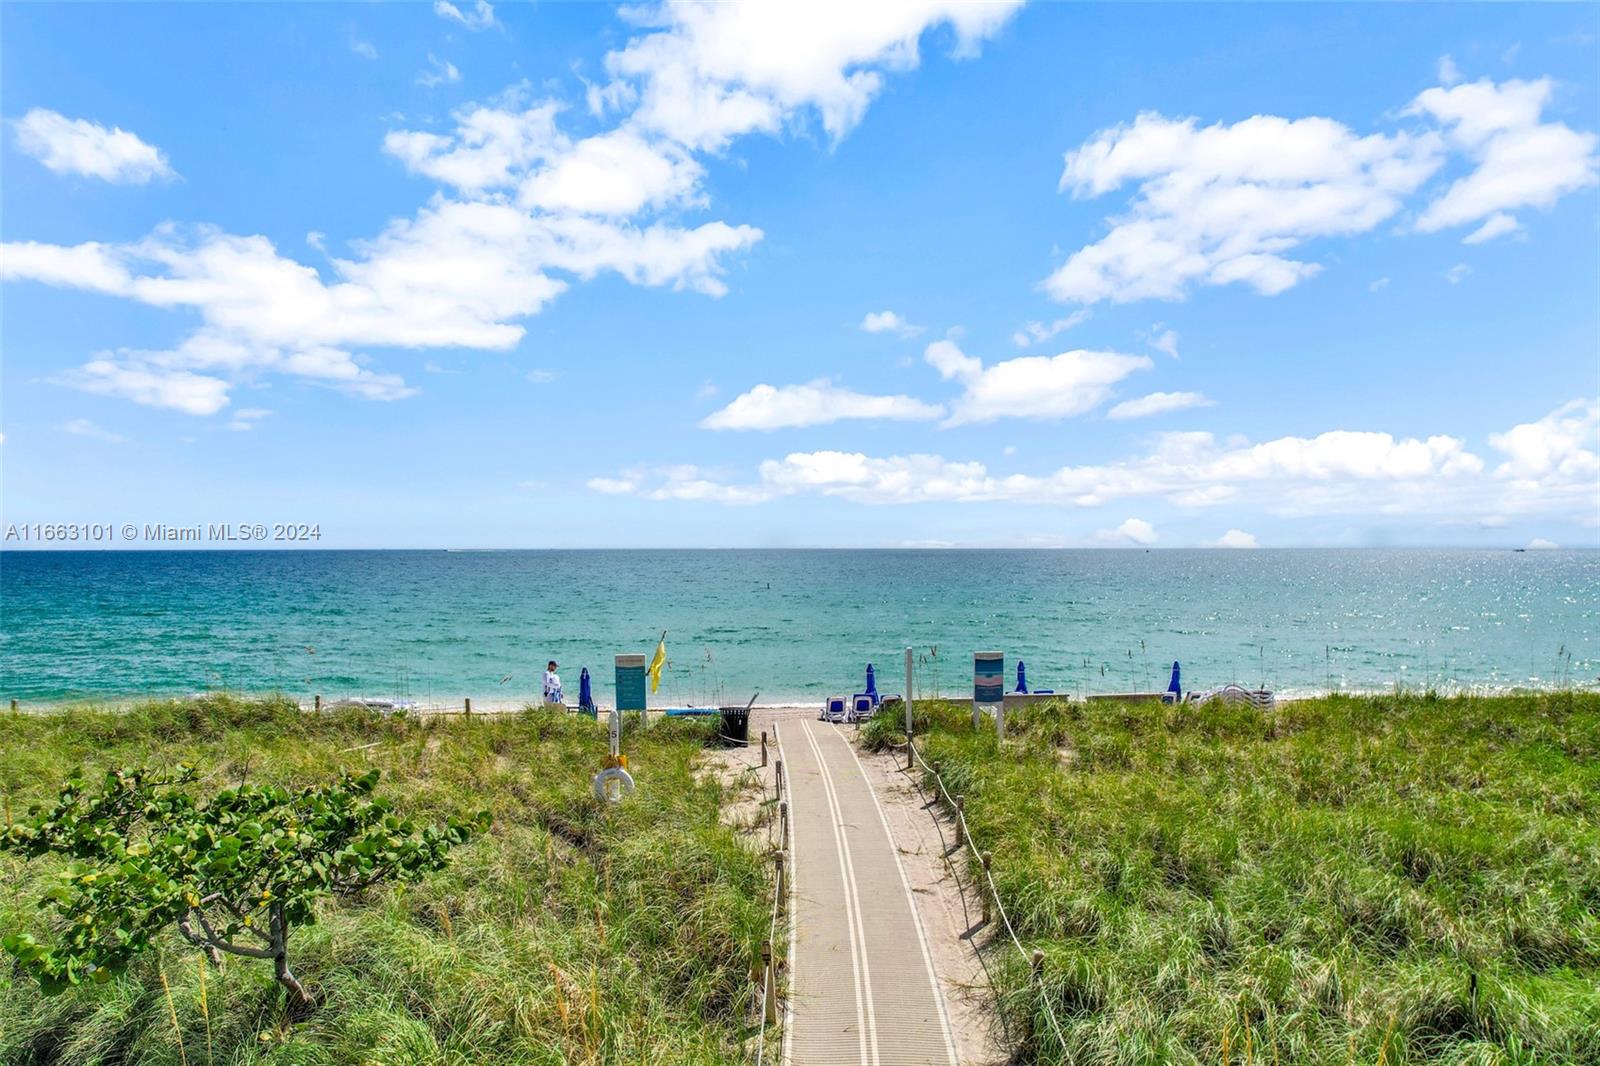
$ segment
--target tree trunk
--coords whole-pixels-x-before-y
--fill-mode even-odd
[[[286,990],[291,1016],[302,1016],[316,1006],[316,1002],[291,970],[287,962],[288,928],[282,905],[276,903],[271,910],[271,933],[276,981]]]

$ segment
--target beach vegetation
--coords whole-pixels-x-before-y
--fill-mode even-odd
[[[1000,1005],[1027,1061],[1046,1063],[1600,1063],[1600,694],[1561,692],[1497,697],[1413,694],[1315,699],[1264,710],[1248,706],[1048,702],[1007,714],[1008,738],[972,728],[970,703],[918,701],[918,748],[937,766],[950,796],[961,795],[977,847],[991,852],[994,881],[1024,949],[1044,952],[1039,981],[1002,931],[992,943]],[[880,747],[904,738],[887,717],[863,728],[863,742]],[[963,875],[976,882],[975,859],[967,855]]]
[[[737,788],[704,767],[710,725],[674,718],[640,730],[631,716],[622,743],[639,788],[622,804],[600,804],[589,786],[608,749],[605,726],[584,717],[537,710],[468,718],[380,714],[355,708],[307,714],[289,699],[202,698],[144,703],[118,710],[85,707],[5,717],[0,754],[0,794],[15,812],[56,802],[69,774],[81,766],[91,781],[121,766],[193,767],[195,795],[254,788],[300,791],[378,770],[393,817],[425,826],[487,808],[491,823],[450,850],[450,863],[415,880],[374,884],[355,895],[321,894],[305,902],[315,921],[294,932],[294,972],[317,1002],[298,1008],[262,962],[224,954],[220,968],[172,926],[149,934],[150,949],[130,958],[122,972],[47,995],[23,961],[0,955],[0,1063],[149,1064],[362,1063],[721,1063],[742,1061],[760,1025],[759,990],[751,978],[769,929],[772,865],[723,821]],[[37,906],[71,860],[0,850],[0,933],[60,944],[60,914]]]
[[[275,978],[298,1008],[313,1007],[314,1000],[288,964],[290,933],[314,920],[318,897],[356,895],[388,882],[412,882],[447,865],[449,851],[489,825],[488,812],[421,829],[394,814],[387,799],[369,798],[381,775],[377,768],[292,792],[280,785],[244,785],[223,789],[199,804],[189,787],[199,775],[193,766],[181,765],[170,771],[119,768],[107,771],[98,789],[87,787],[81,772],[72,772],[53,803],[33,806],[24,822],[9,822],[0,833],[0,848],[32,857],[59,856],[68,861],[38,904],[54,912],[60,942],[49,946],[25,931],[0,937],[0,944],[51,995],[88,980],[102,983],[117,976],[169,925],[220,966],[224,953],[273,962]]]

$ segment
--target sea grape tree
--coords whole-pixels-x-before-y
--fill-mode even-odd
[[[413,881],[448,864],[448,852],[488,826],[488,813],[421,829],[394,813],[388,801],[373,795],[380,772],[342,776],[335,784],[291,790],[267,784],[219,790],[208,802],[197,803],[191,790],[199,776],[191,766],[168,771],[114,769],[92,790],[78,773],[69,778],[53,805],[33,807],[26,819],[7,823],[0,833],[0,848],[32,856],[59,855],[69,860],[38,905],[56,915],[61,933],[53,946],[20,931],[1,938],[0,943],[51,995],[83,981],[103,982],[121,973],[169,925],[219,963],[224,953],[273,962],[276,979],[299,1009],[315,1002],[288,965],[291,930],[314,922],[316,901],[323,896],[347,896],[381,883]]]

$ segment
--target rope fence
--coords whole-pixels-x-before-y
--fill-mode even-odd
[[[773,900],[768,936],[762,948],[761,1028],[758,1037],[755,1061],[758,1066],[765,1066],[768,1029],[777,1022],[777,961],[774,956],[774,946],[777,941],[778,921],[787,892],[787,878],[792,872],[786,869],[789,832],[789,805],[785,796],[787,785],[782,758],[769,758],[767,735],[764,730],[760,736],[761,767],[766,768],[770,763],[773,771],[771,801],[776,804],[775,814],[767,822],[767,848],[774,856],[776,869],[773,890]],[[753,742],[724,736],[719,732],[719,737],[726,742],[753,746]],[[767,785],[764,778],[762,784],[763,807],[768,801]]]
[[[978,849],[965,816],[964,805],[951,796],[938,769],[928,762],[916,746],[913,738],[908,737],[905,746],[911,755],[934,780],[947,807],[955,819],[961,844],[976,860],[988,890],[988,897],[984,899],[986,913],[990,897],[994,908],[1012,944],[1028,966],[1031,980],[1037,986],[1045,1014],[1061,1048],[1070,1057],[1064,1032],[1056,1015],[1042,974],[1042,953],[1036,950],[1030,954],[1023,946],[1006,911],[992,874],[990,855]]]

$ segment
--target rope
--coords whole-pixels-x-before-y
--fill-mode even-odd
[[[761,1027],[758,1039],[756,1065],[760,1066],[764,1063],[766,1037],[768,1026],[766,1007],[768,997],[772,994],[776,971],[776,931],[782,900],[775,881],[772,912],[769,924],[768,944],[774,954],[763,976],[761,998],[758,1006],[761,1016]],[[768,848],[776,847],[779,854],[787,854],[787,839],[774,840],[774,835],[782,836],[783,831],[780,806],[774,809],[774,816],[768,823]],[[776,767],[781,760],[773,759],[771,763],[773,770],[773,800],[781,806],[783,788],[787,783],[778,780]],[[785,869],[785,878],[793,878],[793,871]],[[767,789],[763,782],[763,797]]]
[[[1039,986],[1040,998],[1051,1026],[1063,1051],[1067,1051],[1066,1038],[1055,1013],[1042,977],[1033,970],[1030,957],[1023,947],[1007,914],[991,872],[982,866],[982,854],[973,841],[973,836],[964,814],[951,797],[940,774],[931,766],[917,749],[912,738],[908,737],[906,744],[912,754],[936,783],[942,796],[960,824],[966,846],[977,860],[995,904],[996,910],[1013,944],[1028,966],[1031,980]]]
[[[958,867],[949,857],[949,851],[941,822],[935,817],[933,823],[941,842],[941,854],[957,885],[963,912],[963,918],[969,929],[972,925],[971,916],[967,901],[967,890]],[[991,988],[997,990],[997,983],[978,944],[974,941],[972,947]],[[909,771],[899,771],[906,773],[921,797],[927,802],[928,794],[919,778],[909,774]],[[1008,1043],[1012,1040],[1010,1026],[1004,1012],[999,1012],[999,1019]],[[890,745],[898,748],[902,745]]]

